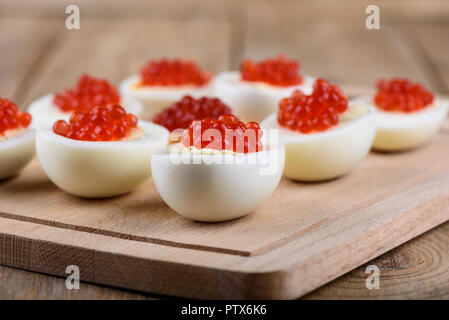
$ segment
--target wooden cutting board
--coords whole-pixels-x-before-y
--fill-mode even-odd
[[[86,200],[73,197],[57,189],[46,177],[36,159],[17,177],[0,183],[0,264],[60,276],[67,276],[65,270],[68,265],[77,265],[81,271],[81,280],[85,281],[162,294],[199,298],[296,298],[316,288],[449,219],[449,121],[430,143],[416,150],[394,154],[372,153],[347,176],[324,183],[299,183],[284,179],[270,198],[255,212],[247,217],[223,223],[210,224],[194,222],[179,216],[167,207],[157,193],[151,179],[129,195],[103,200]]]

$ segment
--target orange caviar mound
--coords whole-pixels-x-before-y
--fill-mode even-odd
[[[190,96],[184,96],[180,101],[176,102],[158,114],[155,115],[152,120],[153,122],[163,126],[170,131],[180,128],[185,129],[193,120],[200,120],[204,118],[218,119],[219,116],[231,113],[231,109],[218,98],[210,98],[204,97],[197,99],[195,99]]]
[[[431,105],[434,99],[434,95],[419,83],[413,83],[407,79],[401,78],[394,78],[390,80],[381,79],[377,82],[377,92],[374,98],[375,105],[380,109],[387,111],[393,111],[412,112],[420,110]]]
[[[182,144],[187,147],[193,146],[198,149],[203,149],[205,148],[219,150],[226,150],[241,153],[249,153],[261,151],[263,148],[261,140],[262,136],[262,131],[258,123],[254,122],[244,123],[240,121],[232,114],[221,115],[218,119],[212,119],[208,118],[194,121],[184,130],[182,137]]]
[[[30,125],[32,118],[30,114],[19,110],[16,104],[15,104],[8,99],[4,99],[0,98],[0,135],[4,135],[7,130],[11,130],[23,128],[27,128]]]
[[[111,105],[107,107],[96,107],[89,111],[81,112],[76,112],[71,115],[69,123],[63,120],[56,121],[53,126],[53,132],[57,134],[70,139],[86,141],[116,141],[121,140],[129,136],[137,126],[138,121],[137,117],[129,113],[127,114],[124,108],[119,105]]]
[[[177,59],[170,60],[168,59],[161,59],[159,60],[150,60],[140,71],[141,81],[141,85],[148,86],[174,86],[187,85],[202,86],[208,83],[213,75],[207,71],[202,71],[196,63],[192,61]]]
[[[104,107],[112,104],[116,104],[120,102],[120,95],[116,87],[112,86],[107,80],[94,78],[84,73],[79,79],[75,87],[54,95],[53,103],[63,111],[66,112],[71,112],[75,111],[80,112],[87,111],[97,106]]]
[[[254,62],[248,59],[243,60],[240,71],[242,80],[254,82],[264,82],[272,85],[285,87],[286,86],[300,85],[303,80],[299,73],[299,68],[300,66],[298,62],[294,60],[290,60],[281,55],[276,58],[271,58],[263,60],[259,62]]]
[[[280,101],[277,116],[278,123],[282,126],[303,133],[310,133],[316,131],[324,131],[338,124],[339,120],[338,115],[346,111],[348,107],[348,101],[338,86],[329,84],[328,80],[318,79],[314,82],[313,91],[309,96],[298,90],[295,90],[290,97],[285,98]]]

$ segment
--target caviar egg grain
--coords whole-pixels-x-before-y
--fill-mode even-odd
[[[37,99],[30,104],[28,111],[33,117],[33,122],[32,124],[33,128],[51,128],[54,122],[58,120],[62,120],[69,121],[72,112],[64,112],[54,105],[53,101],[54,99],[54,94],[49,94]],[[134,114],[140,118],[142,110],[142,105],[139,101],[134,99],[130,97],[122,97],[122,101],[121,104],[125,109],[128,113]]]
[[[236,71],[220,73],[216,78],[214,87],[215,93],[223,102],[229,105],[237,116],[244,121],[254,121],[259,122],[272,113],[276,111],[279,101],[283,98],[289,95],[296,89],[300,89],[306,93],[311,92],[312,88],[313,78],[305,76],[301,85],[297,85],[285,87],[281,87],[275,86],[261,82],[256,82],[242,81],[240,72]]]
[[[162,59],[158,60],[150,60],[146,65],[142,67],[139,73],[134,74],[122,81],[119,87],[120,91],[123,96],[128,96],[139,100],[143,106],[142,119],[150,119],[151,117],[182,98],[183,96],[188,95],[198,98],[204,96],[209,96],[213,95],[213,76],[210,72],[201,70],[197,64],[191,61],[176,59]]]
[[[387,151],[391,152],[408,150],[419,146],[428,141],[438,130],[447,116],[449,108],[449,100],[446,99],[436,98],[432,105],[423,109],[409,113],[384,111],[376,109],[375,122],[377,130],[373,145],[373,149],[381,151]],[[353,103],[359,103],[374,107],[371,97],[362,97],[353,100]]]
[[[207,222],[219,222],[242,217],[254,211],[276,188],[280,180],[285,157],[283,147],[275,149],[268,149],[257,152],[244,154],[222,153],[188,153],[189,163],[173,161],[173,154],[167,151],[153,153],[151,164],[154,183],[159,193],[168,206],[181,215],[192,220]]]
[[[43,169],[51,181],[60,188],[70,194],[81,197],[92,198],[100,198],[121,195],[133,190],[150,176],[150,163],[151,155],[155,150],[166,147],[168,139],[168,130],[158,125],[141,121],[137,125],[143,129],[144,134],[139,139],[115,141],[83,141],[70,139],[59,135],[46,128],[37,129],[36,146],[37,155]]]

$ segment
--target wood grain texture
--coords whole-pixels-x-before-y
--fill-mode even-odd
[[[108,200],[90,201],[73,198],[54,188],[42,174],[38,166],[32,164],[17,178],[3,182],[0,188],[1,208],[0,229],[3,235],[0,249],[3,253],[1,264],[57,275],[64,275],[65,267],[70,264],[79,265],[85,281],[162,294],[202,298],[294,298],[302,295],[382,253],[449,219],[449,167],[447,161],[449,136],[442,134],[436,136],[430,144],[412,152],[393,155],[371,154],[359,168],[346,177],[326,183],[305,185],[287,182],[283,190],[278,189],[267,202],[269,210],[256,212],[247,219],[241,219],[225,224],[200,224],[189,221],[174,214],[151,191],[151,182],[127,196]],[[268,240],[277,245],[268,246],[262,255],[254,251]],[[309,225],[308,215],[322,217],[322,223]],[[427,171],[421,166],[430,162],[435,165]],[[290,237],[291,230],[307,231]],[[239,254],[238,250],[251,253],[251,257]],[[295,193],[303,195],[289,203]],[[336,203],[324,199],[339,199]]]

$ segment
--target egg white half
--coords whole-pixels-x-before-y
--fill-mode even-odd
[[[183,216],[197,221],[210,222],[224,221],[240,217],[248,214],[255,210],[276,188],[280,180],[284,163],[284,149],[281,147],[255,153],[243,154],[218,153],[212,154],[207,152],[203,154],[193,153],[189,154],[187,162],[174,161],[178,155],[171,154],[167,151],[153,153],[151,164],[155,186],[163,199],[174,211]]]
[[[279,102],[281,99],[289,96],[296,88],[307,94],[312,93],[314,78],[307,76],[304,77],[304,83],[300,85],[287,87],[279,87],[260,82],[255,82],[241,81],[240,71],[229,71],[217,75],[215,83],[215,94],[232,109],[234,114],[238,116],[240,120],[247,122],[254,121],[259,122],[269,115],[277,110]]]
[[[277,115],[273,114],[268,117],[261,123],[261,127],[265,130],[273,129],[278,130],[280,142],[285,144],[286,157],[284,171],[284,175],[290,179],[302,181],[322,181],[338,177],[347,173],[359,162],[366,156],[370,149],[375,135],[374,110],[367,107],[350,105],[349,108],[365,109],[364,114],[354,119],[341,122],[336,126],[324,132],[304,134],[287,129],[280,126],[277,121]]]
[[[135,74],[120,82],[119,89],[123,97],[128,96],[138,100],[142,103],[143,107],[142,115],[142,119],[151,119],[152,116],[158,113],[175,102],[176,102],[186,95],[190,95],[195,98],[199,98],[203,96],[211,96],[213,93],[213,83],[214,79],[211,79],[209,84],[200,87],[192,85],[174,86],[137,86],[140,81],[140,75]]]
[[[0,141],[0,180],[14,176],[28,164],[35,154],[35,146],[34,142],[35,138],[35,131],[32,129],[27,129],[13,137]]]
[[[48,94],[32,102],[28,108],[27,112],[31,114],[33,118],[32,127],[35,128],[52,128],[53,124],[58,120],[62,120],[69,121],[70,116],[72,112],[64,112],[53,104],[53,94]],[[142,107],[141,103],[137,100],[133,99],[129,97],[123,97],[121,104],[126,111],[133,114],[138,117],[140,117],[142,111]]]
[[[66,138],[58,135],[49,129],[42,128],[37,131],[36,142],[37,155],[43,169],[51,181],[60,188],[70,194],[81,197],[92,198],[100,198],[120,195],[131,191],[144,181],[150,176],[150,165],[151,155],[155,150],[166,147],[168,140],[168,130],[156,124],[140,121],[138,125],[144,130],[145,135],[139,139],[126,141],[101,142],[81,141]]]
[[[418,111],[409,113],[395,112],[386,112],[374,107],[372,97],[362,97],[352,100],[354,103],[361,103],[372,107],[376,109],[376,123],[377,131],[373,146],[374,150],[387,151],[401,151],[413,148],[423,144],[431,138],[438,130],[442,124],[448,113],[449,107],[449,100],[439,98],[435,99],[433,105]]]

